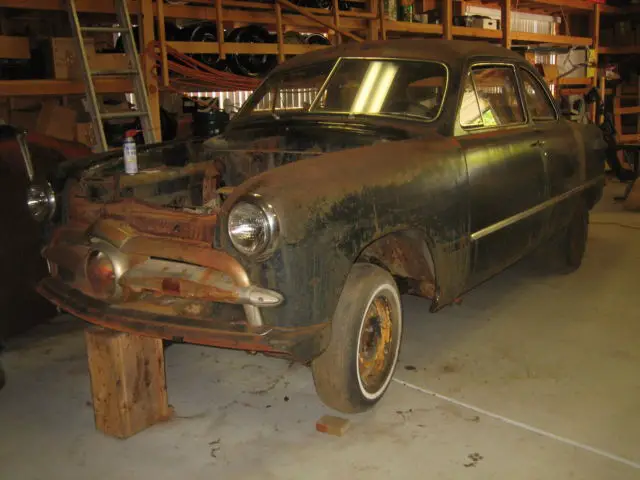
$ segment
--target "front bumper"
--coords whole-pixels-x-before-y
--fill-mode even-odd
[[[171,340],[229,348],[284,354],[305,362],[319,354],[327,340],[327,324],[288,328],[263,324],[261,310],[281,305],[285,300],[279,293],[253,284],[240,264],[227,254],[208,245],[168,238],[144,235],[122,222],[104,218],[86,231],[63,226],[55,232],[54,237],[43,253],[48,262],[52,276],[42,281],[38,287],[39,293],[61,308],[89,322],[116,330]],[[109,258],[112,268],[110,284],[117,286],[108,293],[96,289],[88,262],[97,252]]]
[[[258,327],[250,327],[245,322],[226,319],[181,317],[159,312],[146,312],[113,305],[88,296],[70,287],[63,282],[53,278],[47,278],[39,284],[38,291],[46,298],[68,312],[90,323],[119,331],[176,341],[220,347],[286,355],[304,363],[317,355],[322,336],[329,331],[326,324],[300,328]]]

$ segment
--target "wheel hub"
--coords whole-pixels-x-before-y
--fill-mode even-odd
[[[391,311],[388,301],[380,295],[371,303],[365,315],[360,338],[360,346],[358,354],[359,372],[364,387],[369,391],[376,391],[385,380],[390,361],[390,352],[392,340],[392,324]]]

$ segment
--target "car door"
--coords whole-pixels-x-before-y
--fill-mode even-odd
[[[565,224],[570,217],[571,202],[559,201],[563,194],[580,185],[580,158],[578,149],[582,143],[576,137],[577,132],[568,121],[560,117],[550,94],[546,86],[530,68],[521,66],[519,72],[524,100],[535,132],[538,137],[538,147],[548,176],[549,190],[549,205],[546,211],[545,233],[549,235]]]
[[[548,198],[548,189],[545,167],[539,148],[540,138],[529,122],[520,92],[515,66],[510,64],[474,64],[470,68],[466,78],[456,126],[456,135],[466,159],[468,171],[470,203],[470,226],[472,249],[472,273],[469,280],[471,286],[491,276],[519,259],[535,245],[540,237],[544,226],[543,214],[535,209]]]

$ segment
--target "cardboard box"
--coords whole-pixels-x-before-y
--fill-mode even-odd
[[[76,123],[76,141],[77,141],[93,148],[96,142],[93,130],[93,126],[91,122]]]
[[[82,69],[81,62],[74,38],[50,38],[50,64],[48,69],[51,77],[57,79],[78,79],[82,77]],[[85,40],[85,49],[90,66],[95,56],[95,45],[93,39],[89,38]]]
[[[89,60],[90,66],[92,70],[101,71],[110,71],[131,69],[128,59],[126,54],[113,53],[109,53],[105,54],[96,54],[91,58]]]
[[[30,59],[30,50],[29,39],[28,37],[8,36],[4,36],[0,35],[0,58],[5,59]]]
[[[75,110],[58,105],[56,101],[49,101],[44,103],[37,119],[36,130],[40,133],[64,140],[73,141],[76,137],[76,123],[77,113]]]
[[[471,19],[470,27],[477,28],[494,30],[498,30],[498,20],[489,18],[479,18],[475,17]]]

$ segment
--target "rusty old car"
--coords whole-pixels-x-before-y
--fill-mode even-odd
[[[603,186],[604,141],[596,126],[572,123],[562,117],[543,79],[519,54],[482,43],[435,40],[393,40],[336,46],[296,57],[276,68],[249,98],[223,135],[202,141],[193,140],[143,147],[139,152],[139,174],[125,175],[120,155],[111,153],[68,164],[58,173],[67,180],[63,221],[44,250],[52,275],[40,283],[38,291],[58,306],[87,321],[107,328],[165,339],[286,356],[311,366],[316,390],[326,404],[342,412],[363,411],[375,404],[386,391],[398,360],[403,324],[400,294],[407,292],[429,298],[433,312],[543,245],[550,265],[566,271],[579,267],[585,250],[589,211],[600,198]]]

